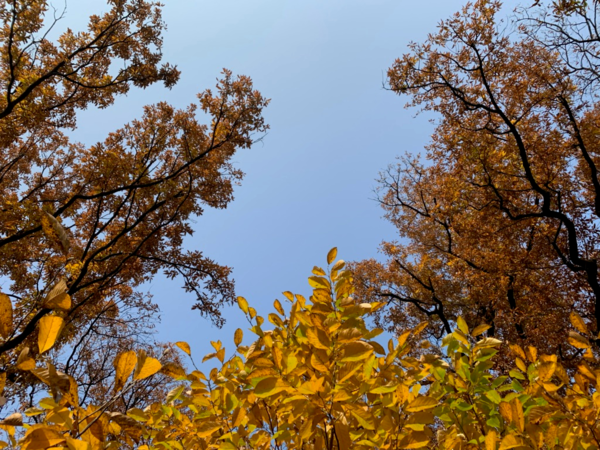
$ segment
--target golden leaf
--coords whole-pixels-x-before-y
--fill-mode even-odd
[[[246,314],[248,314],[249,310],[249,306],[247,300],[243,297],[237,297],[237,300],[239,308]]]
[[[134,380],[139,380],[147,378],[159,372],[162,367],[161,363],[156,359],[152,357],[147,356],[144,351],[140,351],[138,355],[136,371],[134,373]]]
[[[417,412],[426,410],[434,408],[438,405],[438,401],[432,397],[424,396],[419,396],[412,401],[405,409],[409,412]]]
[[[490,430],[486,436],[485,439],[485,450],[496,450],[496,446],[497,434],[495,430]]]
[[[64,324],[64,320],[60,317],[51,315],[46,315],[40,319],[39,323],[38,344],[40,354],[45,352],[53,347],[60,333]]]
[[[16,367],[17,369],[26,371],[35,369],[35,363],[34,359],[30,355],[30,351],[29,347],[25,347],[21,352],[18,357],[16,363]]]
[[[573,346],[577,348],[584,349],[590,348],[590,344],[588,340],[584,337],[577,333],[573,331],[569,331],[568,342]]]
[[[328,252],[327,257],[327,263],[330,264],[334,261],[337,255],[337,248],[335,247]]]
[[[363,341],[354,341],[343,344],[341,348],[342,350],[342,356],[340,361],[359,361],[367,358],[373,351],[373,347],[369,344]]]
[[[55,447],[65,442],[65,439],[59,432],[47,427],[35,428],[28,431],[20,442],[22,450],[45,450],[51,447]]]
[[[183,351],[190,356],[191,356],[191,351],[190,347],[188,343],[183,341],[180,341],[175,343],[175,345]]]
[[[461,331],[466,335],[470,334],[469,333],[469,329],[464,319],[463,319],[461,315],[457,320],[456,322],[459,329]]]
[[[71,299],[67,292],[68,288],[65,281],[61,279],[52,289],[48,294],[45,299],[43,303],[43,307],[48,309],[52,309],[69,310],[72,304]]]
[[[12,303],[8,295],[0,293],[0,336],[5,339],[12,333],[13,327],[13,310]]]
[[[119,354],[115,359],[113,363],[115,370],[115,383],[114,390],[118,391],[124,386],[126,381],[129,377],[133,371],[137,362],[137,357],[134,351],[127,351]]]
[[[580,333],[585,334],[589,334],[589,331],[584,321],[580,315],[576,312],[574,311],[570,313],[570,321],[571,323]]]
[[[242,343],[243,337],[243,332],[242,330],[238,328],[235,332],[234,335],[234,343],[236,346],[236,347],[240,345]]]

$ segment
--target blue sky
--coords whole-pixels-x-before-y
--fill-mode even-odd
[[[450,0],[407,1],[403,0],[223,0],[213,1],[167,0],[163,14],[169,28],[165,36],[164,58],[182,69],[181,81],[171,92],[158,85],[144,91],[133,91],[108,109],[83,111],[75,137],[90,144],[102,139],[109,132],[141,114],[142,106],[164,100],[181,107],[195,101],[195,94],[213,85],[222,68],[253,77],[256,88],[273,101],[264,114],[272,128],[260,144],[235,156],[236,165],[247,174],[235,193],[235,200],[226,210],[208,211],[194,223],[196,234],[187,241],[187,245],[234,269],[237,291],[264,315],[272,311],[272,302],[286,290],[306,294],[310,291],[306,280],[314,264],[324,264],[327,251],[337,245],[341,259],[354,260],[376,257],[380,241],[394,238],[394,229],[381,218],[382,211],[373,199],[378,173],[404,152],[419,152],[428,141],[432,128],[427,116],[402,108],[407,101],[382,88],[386,70],[405,51],[409,41],[422,41],[438,22],[459,9],[463,2]],[[162,321],[157,338],[164,341],[188,340],[197,356],[209,352],[209,340],[221,339],[231,349],[235,327],[248,328],[237,306],[224,311],[229,323],[220,331],[190,309],[193,299],[180,290],[178,281],[168,281],[159,276],[148,288],[161,308]],[[101,0],[69,1],[66,20],[73,29],[81,28],[86,16],[103,8]]]

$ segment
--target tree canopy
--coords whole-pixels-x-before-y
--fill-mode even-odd
[[[201,215],[205,207],[224,208],[233,198],[233,187],[243,174],[229,162],[237,150],[247,148],[266,128],[261,112],[268,102],[254,89],[250,78],[224,71],[215,91],[207,90],[198,95],[198,102],[180,110],[165,102],[145,107],[141,117],[110,133],[105,140],[89,147],[69,139],[69,131],[76,127],[77,112],[88,107],[108,108],[132,87],[143,88],[160,81],[168,88],[176,83],[180,74],[175,67],[162,62],[162,34],[165,28],[159,2],[140,0],[109,0],[106,13],[92,15],[85,31],[66,30],[52,41],[49,32],[61,27],[61,17],[52,17],[46,0],[3,1],[0,7],[0,275],[7,281],[1,296],[0,365],[12,377],[9,368],[25,345],[37,354],[35,341],[46,326],[59,335],[50,358],[68,374],[77,374],[93,385],[93,367],[88,358],[98,356],[100,367],[107,349],[142,345],[156,307],[139,287],[162,271],[169,277],[182,279],[184,289],[197,297],[193,308],[219,325],[223,323],[219,307],[235,299],[229,268],[218,264],[198,250],[184,250],[183,238],[193,233],[190,220]],[[198,119],[199,113],[209,118],[205,125]]]
[[[598,220],[600,216],[600,182],[598,178],[598,69],[597,46],[600,41],[597,24],[598,2],[554,2],[544,6],[522,9],[508,24],[500,19],[501,2],[482,0],[470,4],[445,22],[423,44],[412,43],[409,53],[396,60],[388,72],[389,89],[399,94],[410,96],[410,104],[437,113],[436,126],[424,158],[405,156],[381,176],[380,199],[388,220],[398,229],[399,240],[381,245],[388,262],[364,261],[355,265],[362,300],[383,299],[391,305],[385,316],[401,329],[427,317],[437,324],[431,334],[439,338],[451,331],[451,323],[461,316],[472,326],[482,321],[491,325],[488,335],[514,342],[527,343],[566,358],[570,357],[564,338],[570,312],[577,311],[595,334],[600,330],[600,290],[598,266]]]

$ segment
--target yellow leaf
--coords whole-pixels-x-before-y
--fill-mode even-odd
[[[119,354],[114,360],[113,365],[115,369],[115,385],[114,390],[118,391],[124,386],[127,379],[131,374],[134,369],[137,362],[137,357],[134,351],[127,351]]]
[[[461,331],[466,335],[470,334],[469,333],[469,329],[465,321],[462,317],[458,317],[457,321],[456,321],[458,329]]]
[[[157,359],[147,356],[144,351],[140,351],[138,356],[137,367],[134,374],[134,379],[139,380],[144,379],[153,375],[159,371],[162,367],[161,363]]]
[[[528,358],[530,362],[536,362],[537,360],[537,353],[538,353],[536,348],[532,346],[528,346],[527,351],[527,358]]]
[[[436,407],[438,405],[438,401],[433,398],[426,396],[420,396],[415,399],[406,407],[406,411],[411,412],[417,412],[422,411]]]
[[[588,340],[584,337],[577,333],[573,331],[569,331],[568,342],[573,346],[577,348],[584,349],[590,348],[590,344]]]
[[[350,409],[350,413],[354,416],[359,424],[364,428],[368,430],[374,430],[375,426],[374,419],[372,415],[369,411],[363,409],[359,405],[354,408]]]
[[[69,310],[71,307],[71,299],[67,292],[68,290],[67,286],[65,281],[61,279],[52,289],[44,301],[43,306],[44,308],[51,309]]]
[[[66,440],[68,449],[71,450],[91,450],[90,444],[87,442],[79,440],[74,439],[70,437],[67,437]]]
[[[580,315],[574,311],[570,313],[570,320],[573,326],[580,332],[584,334],[589,334],[588,328],[587,327],[584,321]]]
[[[485,439],[485,450],[496,450],[496,446],[497,434],[495,430],[490,430],[486,436]]]
[[[242,330],[238,328],[235,332],[234,335],[234,343],[236,346],[236,347],[240,345],[242,343],[243,337],[243,332]]]
[[[21,441],[21,450],[45,450],[51,447],[54,447],[65,442],[65,438],[56,431],[50,428],[45,427],[43,428],[35,428],[28,431]]]
[[[348,425],[344,424],[340,421],[336,420],[334,424],[336,435],[339,442],[339,449],[350,449],[352,446],[352,440],[350,436],[349,429]]]
[[[486,324],[481,324],[477,326],[471,333],[472,336],[475,337],[485,332],[486,331],[491,328],[491,326]]]
[[[0,294],[0,336],[5,339],[11,334],[13,327],[13,312],[12,303],[9,297],[5,294]]]
[[[285,312],[281,304],[278,300],[275,300],[273,304],[277,312],[283,316],[285,316]]]
[[[319,349],[328,350],[331,344],[329,339],[327,335],[323,330],[316,328],[308,328],[306,334],[307,337],[310,344]]]
[[[541,381],[545,382],[549,381],[552,377],[556,369],[558,363],[551,361],[548,362],[545,362],[541,364],[538,368],[538,374]]]
[[[243,297],[237,297],[237,301],[240,309],[246,314],[248,314],[249,310],[249,306],[247,300]]]
[[[60,317],[51,315],[46,315],[40,319],[39,323],[38,344],[40,354],[45,352],[53,347],[57,339],[64,324],[64,320]]]
[[[26,371],[35,369],[35,363],[34,359],[30,355],[30,351],[29,347],[25,347],[21,352],[16,362],[16,367],[17,369]]]
[[[335,247],[328,252],[327,257],[327,263],[330,264],[334,261],[337,255],[337,248]]]
[[[509,347],[513,353],[517,356],[518,356],[524,360],[528,359],[527,358],[524,351],[523,350],[518,344],[510,344]]]
[[[524,413],[522,405],[517,396],[510,402],[511,404],[513,422],[521,433],[524,432],[525,425],[524,422]]]
[[[172,378],[179,378],[186,377],[186,373],[184,369],[179,365],[175,363],[170,362],[163,365],[160,372]]]
[[[499,411],[502,416],[506,421],[511,422],[512,422],[513,418],[513,414],[511,405],[509,403],[505,402],[501,402],[499,405]]]
[[[254,391],[255,396],[259,398],[263,398],[268,397],[277,393],[288,389],[289,387],[283,381],[276,377],[269,377],[260,381],[255,388]]]
[[[188,343],[183,341],[180,341],[175,343],[175,345],[183,351],[190,356],[191,356],[191,351],[190,347]]]
[[[513,434],[510,434],[505,436],[502,440],[500,445],[499,450],[507,450],[515,448],[525,447],[526,448],[530,448],[523,439]]]
[[[373,351],[373,347],[367,343],[363,341],[356,341],[347,343],[342,346],[342,356],[341,361],[359,361],[367,358]]]

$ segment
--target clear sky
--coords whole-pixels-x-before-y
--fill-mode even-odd
[[[195,222],[196,233],[186,244],[234,270],[237,291],[265,316],[272,311],[272,301],[286,290],[306,294],[310,291],[306,280],[314,264],[324,264],[327,251],[337,245],[341,259],[354,260],[376,257],[380,241],[394,238],[394,229],[381,218],[382,211],[373,199],[378,173],[404,152],[419,152],[428,141],[433,127],[424,114],[415,118],[416,110],[404,110],[405,99],[383,89],[386,70],[411,41],[422,41],[438,22],[459,9],[464,2],[453,0],[213,0],[167,0],[163,14],[169,28],[165,36],[164,58],[182,69],[181,81],[171,92],[158,85],[144,91],[133,91],[108,110],[83,112],[75,137],[90,144],[103,139],[106,133],[141,115],[142,105],[164,100],[181,107],[195,101],[195,94],[213,85],[223,67],[252,77],[257,89],[273,100],[265,114],[271,129],[260,144],[235,156],[236,165],[246,173],[242,185],[237,188],[234,201],[226,210],[208,211]],[[222,339],[228,348],[232,348],[233,331],[238,327],[247,328],[238,307],[225,309],[227,324],[221,331],[190,309],[193,299],[180,290],[178,281],[168,281],[159,276],[148,288],[161,308],[162,321],[157,338],[166,341],[188,340],[197,356],[209,352],[209,340]],[[66,20],[71,28],[80,29],[86,16],[103,8],[101,0],[69,1]]]

